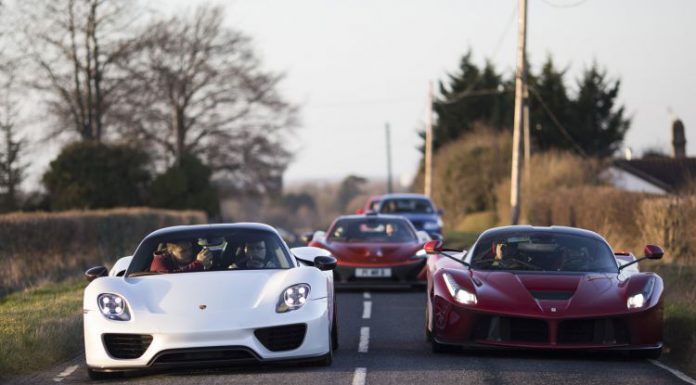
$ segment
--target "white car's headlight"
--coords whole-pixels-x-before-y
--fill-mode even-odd
[[[289,287],[284,290],[280,297],[276,311],[280,313],[299,309],[307,302],[310,291],[310,285],[302,283],[304,284],[297,284]]]
[[[642,291],[631,296],[627,300],[627,309],[633,309],[640,308],[644,307],[647,301],[652,294],[654,287],[655,283],[655,279],[651,277],[646,283]]]
[[[107,318],[112,320],[127,321],[131,319],[130,314],[126,300],[122,297],[116,294],[108,293],[102,293],[97,298],[98,306],[102,314]]]
[[[423,225],[424,230],[436,230],[440,228],[441,226],[436,222],[425,222]]]
[[[477,304],[477,299],[476,295],[463,288],[459,286],[451,275],[443,272],[443,278],[448,290],[454,299],[458,302],[462,304],[469,305],[473,305]]]

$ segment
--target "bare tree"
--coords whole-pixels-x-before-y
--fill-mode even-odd
[[[286,148],[287,135],[296,124],[296,108],[281,97],[277,89],[282,76],[261,70],[260,62],[252,50],[250,39],[240,32],[223,26],[224,11],[219,7],[201,6],[192,14],[154,22],[146,27],[136,52],[124,68],[128,73],[130,88],[124,90],[121,99],[129,101],[119,115],[121,132],[128,138],[156,144],[163,158],[178,162],[184,154],[194,154],[211,166],[218,176],[233,181],[237,189],[246,189],[253,186],[256,192],[262,193],[275,189],[289,160],[289,153]]]
[[[20,161],[20,157],[26,146],[26,139],[17,139],[17,119],[18,115],[16,97],[16,81],[17,63],[10,61],[0,64],[0,211],[12,211],[19,208],[18,195],[19,186],[23,180],[26,165]]]
[[[49,132],[49,137],[68,132],[77,133],[81,139],[100,141],[104,138],[110,108],[115,102],[113,97],[122,80],[115,64],[127,55],[133,41],[129,36],[128,27],[134,18],[133,2],[128,0],[111,1],[105,0],[25,0],[17,4],[23,40],[21,46],[34,65],[31,85],[43,95],[49,95],[47,102],[50,112],[56,119],[57,125]]]

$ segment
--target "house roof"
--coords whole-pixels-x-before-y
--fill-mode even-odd
[[[675,192],[684,188],[696,177],[696,158],[680,158],[656,157],[631,160],[614,160],[614,166],[649,182],[669,192]]]

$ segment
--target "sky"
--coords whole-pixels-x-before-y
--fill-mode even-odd
[[[460,58],[470,49],[478,65],[489,59],[508,76],[514,71],[517,39],[517,0],[233,0],[213,4],[225,4],[227,24],[250,35],[266,69],[286,73],[280,90],[287,98],[300,106],[301,125],[290,144],[296,156],[286,171],[285,179],[288,183],[320,179],[338,180],[352,173],[378,180],[386,177],[385,125],[390,124],[394,181],[410,182],[420,160],[418,131],[424,127],[428,82],[442,80],[457,69]],[[671,147],[671,110],[685,123],[688,155],[696,155],[696,28],[696,0],[528,0],[528,57],[534,71],[551,55],[556,65],[567,69],[569,85],[595,61],[622,82],[619,99],[632,119],[632,126],[625,138],[625,144],[639,154],[644,149],[657,147],[669,152]],[[190,11],[203,0],[154,0],[149,6],[165,13]]]

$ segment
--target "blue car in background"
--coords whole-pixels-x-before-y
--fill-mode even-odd
[[[379,213],[389,214],[403,216],[410,220],[416,229],[425,231],[434,238],[440,239],[442,236],[442,231],[443,223],[441,217],[443,213],[442,209],[437,209],[429,197],[421,194],[411,194],[401,193],[399,194],[386,194],[381,196],[381,200],[377,209]]]

